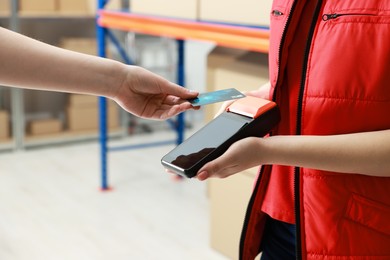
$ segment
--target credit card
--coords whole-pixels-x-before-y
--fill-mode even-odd
[[[227,89],[210,92],[203,93],[199,94],[196,98],[187,100],[194,106],[201,106],[224,101],[242,98],[246,96],[245,95],[236,89],[232,88],[229,89]]]

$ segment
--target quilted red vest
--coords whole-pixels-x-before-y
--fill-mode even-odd
[[[293,92],[284,86],[284,78],[288,54],[292,51],[289,47],[294,38],[304,2],[299,0],[275,0],[271,11],[271,32],[269,57],[270,73],[273,100],[283,108],[284,104],[279,102],[281,97],[288,95],[290,104],[297,104],[294,113],[288,116],[294,120],[281,120],[281,127],[294,121],[295,135],[330,135],[390,129],[390,1],[368,0],[318,0],[312,16],[305,49],[302,70],[302,80],[298,91]],[[297,259],[325,259],[329,260],[358,259],[390,259],[390,177],[371,177],[363,174],[343,174],[296,167],[294,171],[295,222],[297,226]],[[259,253],[266,215],[260,210],[264,199],[266,189],[281,189],[268,186],[273,173],[277,173],[277,167],[265,166],[261,171],[249,203],[240,244],[240,259],[254,259]],[[272,135],[286,134],[277,129]]]

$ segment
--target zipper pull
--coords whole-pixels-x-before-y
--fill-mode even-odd
[[[275,16],[280,16],[284,15],[281,11],[277,10],[274,10],[270,13]]]
[[[325,14],[322,16],[322,20],[325,21],[327,21],[333,19],[334,19],[340,16],[340,14]]]

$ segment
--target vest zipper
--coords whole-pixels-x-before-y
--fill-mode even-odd
[[[272,13],[273,16],[283,16],[284,15],[283,12],[282,12],[278,10],[273,10]]]
[[[323,0],[318,0],[313,16],[307,39],[304,56],[301,80],[298,98],[297,109],[296,135],[301,135],[301,128],[302,106],[303,98],[305,87],[305,81],[307,74],[308,59],[309,55],[314,32],[322,5]],[[302,237],[301,208],[301,191],[300,174],[301,172],[299,167],[294,167],[294,200],[295,206],[294,206],[296,226],[296,260],[302,260]]]
[[[329,14],[325,14],[322,16],[322,20],[326,22],[330,20],[332,20],[342,16],[376,16],[375,14],[359,13],[342,13],[340,14],[336,13],[333,13]]]
[[[240,239],[239,250],[239,259],[243,259],[244,252],[246,240],[246,234],[248,227],[249,221],[256,196],[259,187],[261,182],[263,173],[264,171],[264,167],[262,167],[257,181],[253,192],[247,207],[245,214],[243,226],[241,235]],[[280,76],[280,62],[282,54],[282,47],[285,41],[287,28],[290,23],[290,19],[291,15],[294,11],[298,1],[294,0],[292,5],[291,10],[288,15],[286,22],[284,26],[278,52],[279,57],[278,72],[278,80]],[[278,10],[273,10],[270,14],[277,16],[282,16],[285,14]],[[275,88],[274,93],[272,99],[274,102],[276,99],[276,87]],[[278,82],[274,85],[277,86]],[[272,133],[269,134],[272,135]]]
[[[296,8],[297,2],[299,1],[295,0],[294,1],[292,5],[285,24],[283,28],[282,35],[278,50],[278,70],[277,81],[275,84],[275,88],[273,94],[272,100],[275,102],[276,100],[276,87],[278,86],[280,77],[280,63],[282,59],[282,51],[286,38],[287,27],[288,28],[291,21],[291,15],[294,11]],[[270,13],[275,16],[280,16],[284,15],[284,13],[278,10],[274,10]]]

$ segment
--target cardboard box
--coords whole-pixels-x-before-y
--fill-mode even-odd
[[[78,38],[65,38],[61,39],[60,45],[59,47],[70,50],[86,54],[93,55],[97,56],[97,45],[96,38],[85,38],[82,37]]]
[[[68,105],[71,107],[98,107],[98,102],[99,98],[96,96],[80,94],[70,94],[69,96]]]
[[[211,91],[231,88],[235,88],[243,92],[260,89],[258,88],[269,81],[268,66],[268,54],[236,50],[222,47],[217,47],[209,53],[207,60],[207,91]],[[213,119],[215,115],[221,107],[221,102],[216,104],[210,105],[205,108],[206,116],[206,121]]]
[[[24,14],[43,13],[55,13],[57,10],[57,1],[55,0],[19,0],[19,8],[20,12]]]
[[[215,79],[214,86],[216,89],[231,88],[233,87],[243,92],[248,91],[257,90],[261,86],[269,81],[268,59],[268,55],[263,53],[253,52],[249,52],[237,57],[229,63],[226,64],[216,69],[215,74]]]
[[[209,54],[207,58],[207,68],[206,91],[212,91],[219,90],[216,85],[216,71],[221,67],[232,62],[236,58],[246,53],[248,51],[237,49],[228,48],[222,47],[215,47]],[[206,123],[213,119],[216,113],[221,105],[221,103],[210,105],[204,108],[206,116],[205,115]]]
[[[58,0],[58,9],[60,13],[67,14],[92,14],[94,13],[90,5],[89,0]]]
[[[10,4],[10,0],[0,0],[0,15],[9,15],[10,13],[11,8]]]
[[[199,19],[201,20],[221,22],[247,25],[262,26],[268,27],[270,23],[270,16],[272,4],[272,0],[261,0],[263,1],[253,0],[230,1],[222,0],[200,0],[200,6]]]
[[[0,139],[5,139],[9,138],[10,134],[10,130],[9,115],[8,111],[2,110],[0,110]]]
[[[111,0],[107,2],[104,8],[106,10],[121,10],[122,8],[122,1],[120,0]],[[86,0],[89,1],[89,9],[92,13],[96,13],[97,7],[97,1],[95,0]],[[67,0],[63,0],[65,1]]]
[[[58,2],[58,11],[63,14],[76,14],[80,15],[81,14],[92,15],[96,14],[97,8],[97,0],[57,0]],[[106,5],[104,9],[107,10],[120,10],[122,9],[121,0],[109,0]]]
[[[28,126],[28,130],[29,134],[34,135],[51,134],[58,133],[62,131],[62,123],[60,120],[56,119],[39,119],[41,120],[36,120],[29,122]]]
[[[130,0],[130,9],[132,13],[161,16],[165,17],[180,18],[196,20],[198,17],[198,0]]]
[[[97,130],[98,128],[98,107],[96,106],[93,106],[89,107],[68,107],[67,110],[67,128],[72,131],[89,130]]]
[[[258,167],[234,175],[225,179],[211,179],[208,186],[208,193],[210,200],[211,211],[210,212],[210,237],[211,247],[223,254],[231,259],[238,259],[239,241],[247,204],[253,189],[253,186]],[[263,53],[251,52],[220,47],[217,47],[210,52],[207,61],[207,91],[211,91],[230,88],[235,88],[243,92],[256,90],[262,85],[268,82],[268,55]],[[221,108],[221,103],[206,106],[206,121],[212,120],[217,112]]]
[[[99,126],[99,117],[98,106],[67,106],[67,128],[71,131],[98,130]],[[109,129],[113,129],[119,127],[119,123],[118,106],[113,102],[111,101],[107,103],[107,125]]]
[[[253,190],[253,187],[258,167],[256,167],[234,175],[224,179],[210,179],[208,184],[210,204],[210,242],[212,248],[231,259],[238,259],[240,237],[244,221],[245,214],[248,203]]]

